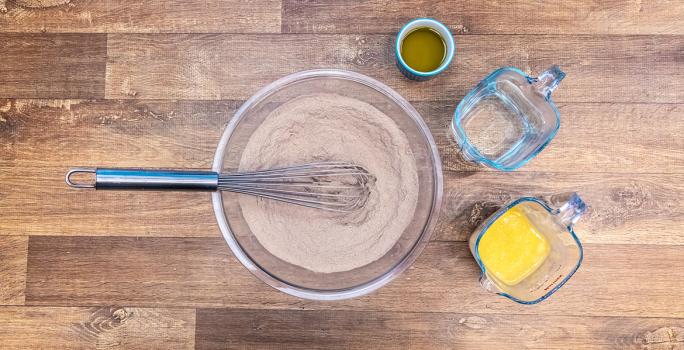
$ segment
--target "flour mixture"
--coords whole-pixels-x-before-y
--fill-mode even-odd
[[[337,213],[309,208],[248,196],[240,196],[240,203],[245,220],[261,245],[274,255],[287,262],[316,272],[327,273],[346,271],[366,265],[380,258],[392,248],[412,219],[418,196],[418,179],[416,165],[407,137],[392,119],[371,105],[358,100],[334,94],[314,94],[296,98],[275,109],[251,136],[241,158],[239,170],[263,169],[319,161],[346,161],[360,165],[376,178],[376,183],[364,208],[353,213]]]

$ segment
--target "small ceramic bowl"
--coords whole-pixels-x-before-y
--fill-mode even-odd
[[[455,44],[452,34],[446,26],[437,20],[430,18],[418,18],[410,21],[402,27],[398,34],[396,39],[395,54],[398,68],[407,78],[418,81],[423,81],[431,79],[446,69],[450,64],[453,58],[455,51]],[[414,30],[425,27],[430,28],[439,34],[443,40],[446,46],[446,54],[444,59],[438,68],[432,71],[424,72],[415,70],[408,66],[401,56],[401,45],[405,37]]]

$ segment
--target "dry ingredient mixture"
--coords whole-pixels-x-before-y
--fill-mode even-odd
[[[365,208],[350,214],[319,210],[248,196],[240,196],[240,203],[246,222],[262,246],[275,256],[290,263],[316,272],[327,273],[347,271],[366,265],[380,258],[392,248],[412,219],[418,196],[418,178],[415,160],[406,136],[392,119],[371,105],[358,100],[334,94],[315,94],[298,97],[276,108],[251,136],[241,157],[240,170],[262,169],[310,162],[334,160],[351,162],[362,166],[377,179]]]

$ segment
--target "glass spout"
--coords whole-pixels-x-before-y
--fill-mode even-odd
[[[499,293],[500,291],[499,290],[493,282],[483,273],[480,278],[479,280],[480,284],[483,288],[489,292],[495,293]]]
[[[566,203],[561,206],[557,211],[557,215],[560,217],[561,223],[567,227],[572,227],[579,219],[583,215],[587,208],[585,202],[581,199],[577,193],[572,193],[572,194]]]
[[[564,77],[566,74],[556,65],[552,65],[549,69],[542,73],[534,80],[533,85],[535,90],[543,96],[548,99],[553,91]]]

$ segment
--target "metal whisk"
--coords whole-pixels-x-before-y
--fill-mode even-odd
[[[303,206],[333,211],[348,212],[364,207],[376,179],[360,166],[344,162],[320,162],[314,163],[257,171],[221,173],[206,171],[136,169],[108,168],[72,168],[66,174],[65,182],[72,188],[118,189],[191,190],[226,191],[246,194],[280,201]],[[80,173],[95,174],[94,178],[87,182],[75,182],[71,177]]]

